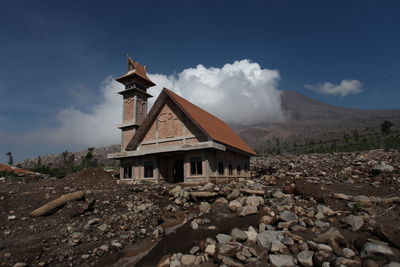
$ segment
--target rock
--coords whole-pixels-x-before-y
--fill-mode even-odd
[[[23,262],[18,262],[14,264],[13,267],[24,267],[29,265]]]
[[[197,222],[194,220],[192,221],[191,222],[191,227],[193,230],[197,230],[199,226]]]
[[[240,196],[240,192],[239,190],[235,188],[235,189],[232,190],[232,191],[227,197],[228,200],[232,200],[238,198]]]
[[[194,264],[196,260],[196,256],[192,255],[185,254],[187,255],[183,255],[180,260],[183,265],[188,265],[190,266]]]
[[[344,246],[348,245],[346,240],[336,228],[332,227],[327,231],[314,238],[314,241],[318,243],[328,244],[333,250],[335,254],[340,255],[341,251],[340,245]]]
[[[104,223],[102,224],[97,228],[102,232],[106,231],[109,227],[106,223]]]
[[[353,201],[356,202],[360,203],[361,204],[367,205],[370,204],[370,198],[366,196],[362,195],[357,196],[353,197]]]
[[[362,217],[361,216],[349,215],[349,216],[345,218],[345,222],[352,227],[352,231],[354,232],[359,230],[360,229],[361,229],[364,224],[364,221]]]
[[[243,231],[237,228],[235,228],[231,230],[231,233],[230,233],[233,238],[234,239],[240,241],[245,241],[247,238],[247,234]]]
[[[341,265],[352,267],[356,267],[361,266],[361,262],[357,260],[348,259],[343,257],[338,257],[335,261],[335,265],[338,266],[343,266]]]
[[[269,257],[270,262],[274,265],[273,266],[279,267],[288,266],[295,266],[296,264],[296,262],[292,255],[273,254],[270,254]]]
[[[294,240],[290,237],[284,237],[281,241],[282,243],[288,246],[294,245]]]
[[[287,250],[287,246],[282,243],[278,241],[276,242],[272,242],[271,245],[270,251],[273,252],[285,253]]]
[[[208,245],[205,250],[205,253],[208,255],[213,256],[215,254],[216,246],[215,244],[210,244],[212,245]]]
[[[390,262],[390,263],[383,266],[384,267],[400,267],[400,263],[398,262]]]
[[[231,200],[233,201],[230,201],[228,205],[229,207],[232,211],[236,211],[242,207],[242,205],[239,201],[235,200]]]
[[[237,242],[225,242],[227,243],[223,243],[219,248],[219,254],[229,256],[234,256],[237,252],[241,250],[241,244]]]
[[[348,248],[343,248],[341,255],[342,257],[350,259],[354,257],[355,256],[355,252],[352,250]]]
[[[172,267],[179,267],[183,266],[181,261],[179,259],[175,259],[171,261],[169,266]]]
[[[245,206],[241,208],[240,207],[237,211],[237,214],[240,216],[245,216],[253,214],[257,214],[258,212],[258,210],[256,206]]]
[[[328,222],[324,222],[320,220],[316,220],[315,222],[315,226],[319,227],[320,228],[329,228],[330,224]]]
[[[176,197],[174,198],[179,197],[181,190],[182,192],[182,187],[179,185],[175,187],[169,191],[169,193],[170,195]]]
[[[293,221],[297,221],[298,220],[298,216],[295,213],[288,210],[284,210],[278,217],[280,219],[287,222]]]
[[[327,216],[331,215],[335,213],[332,209],[326,206],[320,204],[319,203],[316,207],[317,212],[321,212],[322,214]]]
[[[206,213],[210,212],[211,206],[208,202],[201,202],[199,206],[199,210],[204,213]]]
[[[330,252],[332,251],[332,248],[330,246],[323,244],[318,244],[317,246],[318,250]]]
[[[261,223],[263,223],[267,225],[267,224],[271,224],[275,222],[275,219],[274,218],[270,216],[265,215],[261,217],[259,221]]]
[[[122,248],[123,246],[121,243],[114,241],[110,244],[113,246],[118,248]]]
[[[335,193],[334,196],[334,198],[344,200],[350,200],[350,197],[348,195],[340,193]]]
[[[303,266],[308,267],[312,267],[313,265],[313,258],[314,252],[312,251],[302,251],[297,255],[297,259],[299,263]]]
[[[15,220],[17,217],[15,215],[11,215],[6,218],[9,220]]]
[[[260,205],[264,205],[264,199],[262,197],[256,196],[250,196],[245,199],[245,205],[248,206],[254,206],[258,207]]]
[[[192,255],[197,253],[200,249],[200,247],[199,246],[196,246],[192,247],[192,248],[189,253],[192,254]]]
[[[224,234],[218,234],[216,237],[216,238],[220,244],[221,244],[231,241],[233,239],[232,236]]]
[[[100,248],[100,250],[107,251],[109,250],[109,246],[107,245],[102,245]]]
[[[375,231],[376,235],[393,246],[399,249],[400,249],[400,230],[399,228],[392,225],[383,224],[379,224],[375,229]]]
[[[245,266],[241,263],[231,258],[226,256],[218,255],[218,259],[222,261],[222,263],[226,265],[226,266],[233,267],[241,267]]]
[[[388,173],[392,172],[394,171],[394,167],[390,165],[380,164],[378,164],[374,166],[372,170],[373,174]]]
[[[73,232],[71,236],[73,239],[82,239],[83,238],[83,234],[80,232]]]
[[[247,240],[251,242],[255,243],[257,238],[258,233],[257,232],[251,225],[248,229],[248,231],[244,231],[244,232],[247,236]]]
[[[362,249],[360,253],[360,256],[363,257],[372,257],[375,255],[394,256],[392,249],[390,247],[380,243],[374,242],[367,242]]]
[[[266,248],[270,249],[272,245],[272,243],[278,242],[281,243],[281,240],[284,238],[283,233],[282,231],[277,231],[267,230],[257,235],[257,243],[262,246]]]
[[[286,197],[287,195],[282,192],[278,190],[279,191],[277,191],[271,195],[274,196],[272,197],[280,199]]]

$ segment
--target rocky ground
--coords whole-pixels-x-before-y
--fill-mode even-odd
[[[88,169],[64,179],[38,178],[5,178],[0,183],[1,218],[0,262],[4,266],[77,266],[81,265],[114,266],[265,266],[400,266],[400,153],[396,151],[370,151],[357,153],[315,154],[295,156],[275,156],[253,159],[252,168],[254,177],[250,180],[239,179],[228,183],[197,185],[121,185],[107,172],[96,169]],[[78,190],[85,191],[85,199],[77,201],[72,201],[51,215],[36,217],[29,216],[31,211],[60,196]]]

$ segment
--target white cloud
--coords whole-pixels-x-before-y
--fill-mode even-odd
[[[304,87],[308,89],[312,90],[316,92],[333,95],[338,95],[345,96],[350,94],[354,94],[361,93],[362,91],[362,84],[360,81],[356,80],[342,80],[339,85],[336,85],[329,82],[326,82],[322,84],[312,85],[305,85]]]
[[[259,122],[277,122],[285,119],[281,108],[280,91],[276,88],[280,77],[278,70],[262,69],[259,64],[244,60],[225,65],[221,68],[207,68],[202,65],[186,69],[176,75],[149,74],[150,78],[158,85],[149,89],[149,93],[155,96],[148,101],[151,106],[164,86],[204,109],[229,123],[243,124],[247,125]],[[84,149],[91,146],[102,146],[120,143],[120,130],[115,126],[122,121],[122,98],[117,92],[123,89],[122,85],[113,80],[112,77],[107,77],[100,87],[101,102],[95,105],[85,112],[73,107],[63,110],[56,117],[59,126],[49,129],[41,129],[24,135],[25,144],[41,144],[49,150],[64,147],[69,150],[76,149]]]

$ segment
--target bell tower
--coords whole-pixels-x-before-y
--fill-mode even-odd
[[[128,72],[115,80],[126,86],[124,90],[119,92],[123,97],[123,117],[122,124],[118,125],[118,128],[122,130],[121,143],[121,151],[126,151],[126,147],[130,141],[147,114],[147,106],[148,98],[153,96],[147,93],[147,89],[156,85],[147,76],[146,71],[146,67],[139,64],[128,56]]]

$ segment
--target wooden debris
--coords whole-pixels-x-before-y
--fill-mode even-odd
[[[81,199],[85,196],[83,191],[78,191],[76,192],[70,193],[62,196],[54,200],[31,212],[30,215],[34,217],[42,216],[50,213],[53,212],[65,204],[70,201]]]

